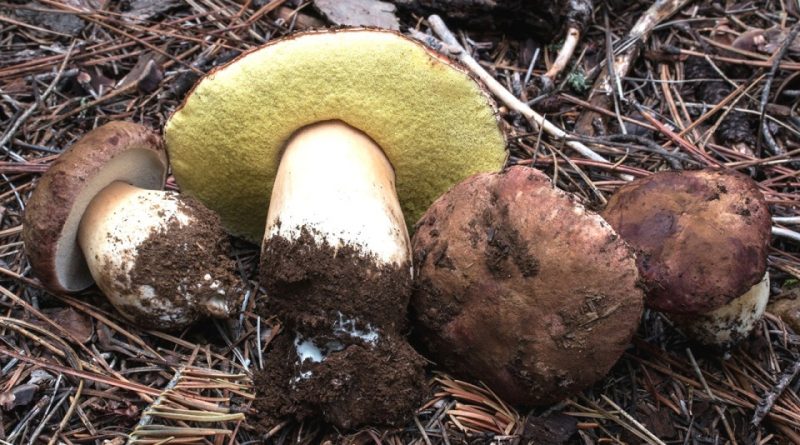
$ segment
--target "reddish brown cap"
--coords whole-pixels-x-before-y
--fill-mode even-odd
[[[553,187],[548,178],[534,169],[516,166],[501,174],[481,174],[466,180],[438,199],[418,223],[413,245],[418,276],[412,306],[416,319],[415,334],[431,359],[449,371],[485,383],[508,402],[522,404],[547,404],[566,398],[603,377],[623,353],[639,323],[643,307],[643,292],[637,287],[638,273],[633,252],[600,216],[586,210],[569,195]]]
[[[91,131],[61,155],[43,175],[27,204],[23,222],[23,237],[26,253],[34,272],[44,285],[53,291],[68,292],[79,291],[91,285],[93,281],[77,240],[77,230],[84,211],[94,196],[113,181],[122,181],[141,188],[154,189],[163,189],[167,168],[167,159],[161,138],[142,125],[125,122],[112,122]]]
[[[625,185],[613,196],[602,214],[624,239],[638,251],[638,267],[647,287],[646,306],[663,312],[687,314],[709,312],[744,294],[764,277],[771,227],[770,214],[764,199],[755,182],[743,175],[732,171],[700,170],[701,171],[660,172]]]

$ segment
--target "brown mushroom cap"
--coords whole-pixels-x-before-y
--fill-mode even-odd
[[[718,170],[662,172],[626,184],[613,195],[602,215],[628,243],[639,252],[637,262],[647,289],[646,306],[663,312],[686,314],[709,312],[744,294],[764,277],[771,227],[770,214],[764,199],[755,182],[740,173]]]
[[[643,304],[634,255],[627,245],[600,216],[586,210],[567,194],[555,188],[546,176],[532,168],[514,167],[501,174],[479,174],[461,183],[437,200],[418,223],[413,245],[418,275],[412,306],[416,319],[415,333],[429,357],[451,372],[484,382],[508,402],[522,404],[547,404],[565,398],[603,377],[624,351],[639,323]]]
[[[163,189],[167,168],[167,159],[161,138],[145,127],[137,124],[125,122],[111,122],[95,129],[88,133],[59,157],[42,177],[27,204],[23,224],[23,238],[26,253],[34,272],[47,288],[60,292],[75,292],[86,288],[94,282],[77,241],[77,232],[84,211],[95,195],[114,181],[122,181],[141,188],[152,189]]]

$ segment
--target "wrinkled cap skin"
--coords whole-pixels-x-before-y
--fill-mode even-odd
[[[624,185],[611,198],[602,215],[637,252],[640,272],[647,288],[646,306],[663,312],[681,314],[707,313],[742,295],[762,279],[765,273],[771,226],[769,209],[755,182],[740,173],[717,170],[698,171],[660,172]]]
[[[152,189],[163,189],[167,168],[167,157],[160,137],[144,126],[127,122],[111,122],[89,132],[61,155],[43,175],[27,203],[23,221],[23,238],[25,251],[34,273],[45,287],[55,292],[73,292],[82,290],[92,285],[93,281],[77,240],[78,227],[82,216],[91,199],[101,190],[114,181],[122,181],[141,188]]]
[[[484,382],[507,402],[526,405],[552,404],[579,391],[604,377],[627,347],[643,312],[643,296],[638,284],[638,273],[633,252],[600,216],[583,208],[569,195],[553,187],[549,179],[534,169],[516,166],[501,174],[478,174],[461,183],[437,200],[419,221],[412,245],[418,274],[411,307],[416,321],[413,334],[430,359],[456,375]]]
[[[351,29],[298,34],[266,44],[209,73],[196,86],[179,109],[169,119],[164,133],[174,173],[182,191],[196,198],[220,215],[225,227],[234,234],[258,243],[262,239],[272,188],[285,143],[292,134],[306,126],[323,121],[340,120],[366,134],[380,146],[395,169],[398,196],[407,224],[412,225],[432,202],[455,183],[477,172],[500,171],[506,156],[504,135],[499,127],[492,100],[465,71],[416,42],[392,31]]]

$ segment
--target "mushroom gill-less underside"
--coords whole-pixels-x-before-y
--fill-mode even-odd
[[[213,71],[200,81],[165,126],[165,139],[176,178],[182,190],[220,214],[223,224],[233,233],[258,242],[263,235],[267,210],[284,143],[298,130],[318,122],[339,120],[369,136],[384,152],[395,169],[397,192],[407,225],[412,226],[432,202],[455,183],[477,172],[500,170],[506,156],[504,136],[499,127],[491,100],[464,70],[420,44],[392,31],[349,29],[298,34],[266,44]]]

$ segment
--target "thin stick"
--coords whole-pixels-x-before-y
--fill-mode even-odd
[[[780,62],[784,57],[800,31],[800,24],[796,24],[791,30],[782,46],[775,57],[765,82],[760,99],[759,142],[763,139],[769,150],[772,154],[777,155],[783,154],[785,150],[779,146],[772,136],[765,119],[766,107],[768,101],[772,83],[777,72]]]
[[[793,216],[791,217],[774,217],[772,218],[773,222],[785,224],[800,224],[800,216]]]
[[[160,394],[150,406],[154,406],[162,403],[165,399],[165,395],[178,384],[184,368],[180,367],[175,373],[172,379],[168,383],[161,394]],[[147,413],[145,409],[145,414],[141,416],[139,421],[133,431],[128,437],[127,443],[130,444],[136,440],[137,429],[147,426],[152,422],[152,416]]]
[[[5,147],[13,137],[19,128],[36,110],[41,103],[42,105],[58,83],[70,58],[76,42],[73,41],[68,50],[54,78],[41,96],[39,100],[26,109],[20,117],[8,128],[0,141],[0,148],[3,148],[7,153],[12,154],[11,149]],[[16,159],[18,156],[14,156],[16,160],[25,162],[24,158]]]
[[[544,91],[550,91],[553,87],[555,79],[567,65],[572,57],[580,39],[580,29],[575,26],[570,26],[567,31],[567,34],[563,45],[558,54],[556,59],[553,64],[541,78]]]
[[[767,415],[777,400],[786,388],[794,379],[800,371],[800,359],[797,359],[789,368],[785,369],[778,380],[777,384],[772,387],[762,398],[758,403],[753,417],[750,424],[754,427],[758,427],[762,421]]]
[[[714,394],[708,385],[706,380],[690,348],[686,348],[686,352],[689,358],[696,375],[701,383],[704,389],[712,401],[717,401],[719,400]],[[723,425],[733,445],[737,445],[737,443],[734,435],[723,409],[718,405],[715,404],[714,407],[723,423]]]
[[[800,233],[787,229],[780,227],[772,226],[772,235],[787,238],[795,241],[800,242]]]

